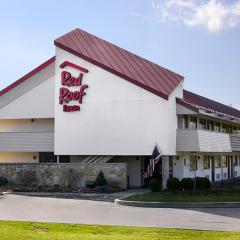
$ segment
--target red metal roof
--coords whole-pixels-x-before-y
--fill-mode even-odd
[[[184,101],[186,105],[185,104],[186,108],[188,103],[189,104],[195,108],[198,109],[206,109],[211,110],[215,112],[221,113],[238,118],[240,118],[240,111],[234,108],[215,101],[202,96],[196,94],[186,90],[183,90],[183,101]]]
[[[21,78],[11,84],[2,90],[0,92],[0,96],[1,96],[9,91],[23,82],[27,80],[34,75],[40,71],[45,68],[49,65],[55,61],[55,56],[49,59],[45,62],[40,65],[25,75]]]
[[[121,48],[110,43],[84,31],[79,29],[76,29],[55,40],[55,45],[100,67],[122,78],[147,90],[163,98],[168,99],[169,96],[183,79],[183,77],[169,70],[147,60]]]

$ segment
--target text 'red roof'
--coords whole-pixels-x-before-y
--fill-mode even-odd
[[[79,29],[76,29],[55,40],[55,45],[100,67],[122,78],[147,90],[163,98],[168,99],[169,96],[183,79],[183,77],[169,70],[147,60],[121,48],[110,43],[84,31]]]

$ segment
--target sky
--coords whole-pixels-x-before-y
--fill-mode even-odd
[[[185,76],[184,88],[204,96],[240,109],[240,0],[123,0],[119,1],[113,0],[85,0],[10,0],[1,2],[0,26],[1,30],[0,37],[0,90],[15,81],[54,55],[54,39],[76,28],[80,28],[171,70]]]

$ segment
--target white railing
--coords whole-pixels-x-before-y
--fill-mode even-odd
[[[32,152],[36,151],[37,152],[45,152],[43,151],[49,152],[53,152],[54,150],[54,133],[52,132],[0,132],[0,151],[6,151],[21,152],[25,151]]]

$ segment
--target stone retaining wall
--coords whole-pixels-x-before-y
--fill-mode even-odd
[[[68,163],[59,163],[61,164],[53,163],[46,164],[44,163],[4,163],[0,165],[0,175],[5,175],[11,184],[17,185],[21,185],[30,186],[34,184],[45,186],[53,186],[54,184],[58,184],[62,186],[66,185],[70,182],[76,186],[81,187],[85,186],[86,182],[91,181],[95,181],[101,169],[104,174],[107,181],[110,186],[115,186],[120,187],[125,189],[127,186],[127,165],[124,163],[116,163],[94,164]]]

